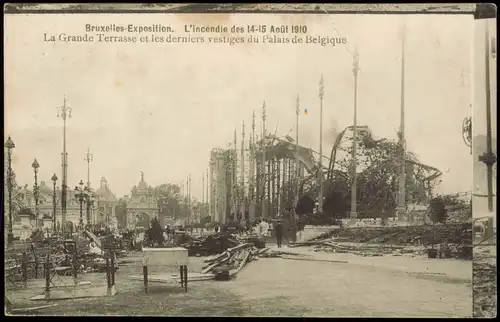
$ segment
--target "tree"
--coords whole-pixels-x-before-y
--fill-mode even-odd
[[[157,196],[162,216],[172,216],[175,218],[185,217],[185,210],[183,197],[180,192],[181,189],[178,185],[169,183],[165,183],[154,188],[154,194]]]
[[[451,221],[465,222],[471,218],[472,218],[472,209],[470,201],[460,199],[458,195],[442,195],[434,198],[430,201],[430,218],[432,222],[439,223],[444,223],[451,219]]]
[[[313,199],[307,195],[303,195],[298,202],[295,212],[299,215],[308,214],[312,214],[315,206],[315,203]]]
[[[440,196],[433,198],[430,202],[430,218],[433,223],[444,223],[446,220],[447,215],[446,204],[444,198]]]
[[[446,195],[442,197],[445,204],[445,207],[447,211],[447,216],[446,221],[462,222],[466,222],[472,218],[472,205],[471,200],[466,200],[462,199],[457,195]]]

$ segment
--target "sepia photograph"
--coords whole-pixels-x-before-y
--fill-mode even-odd
[[[270,13],[271,4],[244,6],[217,5],[221,12],[112,12],[114,5],[103,6],[107,14],[98,14],[99,5],[11,5],[4,8],[4,204],[5,309],[6,315],[62,316],[336,317],[473,317],[473,267],[479,243],[496,251],[496,211],[494,207],[496,176],[496,120],[496,79],[495,40],[484,43],[485,24],[479,32],[470,6],[377,5],[346,9],[348,5],[297,4],[291,12]],[[483,291],[478,316],[490,316],[493,303],[489,291]],[[483,289],[492,286],[490,259],[481,264]],[[484,51],[491,55],[485,76]],[[484,98],[477,99],[480,78]],[[485,77],[493,80],[485,92]],[[497,38],[492,24],[490,37]],[[170,5],[181,11],[182,4]]]
[[[496,19],[479,19],[475,21],[474,68],[474,106],[471,125],[471,151],[473,155],[473,233],[474,248],[473,253],[473,281],[474,317],[495,317],[497,313],[497,289],[496,222],[497,150],[497,107],[496,97],[497,93],[496,84]]]

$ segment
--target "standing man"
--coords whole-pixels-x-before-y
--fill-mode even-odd
[[[283,227],[282,223],[280,219],[279,218],[276,222],[276,224],[274,225],[278,248],[281,248],[282,246],[283,231]]]

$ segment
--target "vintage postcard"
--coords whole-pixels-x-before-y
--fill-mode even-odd
[[[474,61],[474,105],[470,134],[473,159],[473,194],[474,250],[473,254],[474,260],[473,273],[474,295],[474,317],[495,317],[497,313],[497,290],[496,240],[497,168],[497,106],[496,97],[497,93],[496,56],[496,19],[476,19],[475,26]]]
[[[476,180],[491,172],[472,158],[489,151],[484,123],[484,109],[476,109],[476,70],[476,5],[220,4],[7,4],[4,8],[4,130],[5,310],[8,315],[107,316],[422,317],[471,317],[473,313],[473,242],[491,232],[490,186]],[[477,222],[472,216],[476,196],[487,203]]]

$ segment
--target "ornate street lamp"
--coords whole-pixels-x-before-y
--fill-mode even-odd
[[[58,178],[55,173],[54,174],[51,179],[53,182],[53,229],[55,233],[56,231],[56,203],[57,205],[56,198],[56,183],[58,179]]]
[[[11,165],[12,161],[12,151],[15,147],[15,145],[10,136],[9,136],[4,145],[4,146],[8,151],[8,171],[7,175],[8,183],[7,181],[8,197],[8,207],[9,205],[8,212],[9,219],[8,226],[8,238],[7,242],[9,246],[12,245],[13,239],[13,235],[12,212],[12,169]]]
[[[87,197],[87,191],[84,186],[83,180],[81,180],[78,187],[77,185],[75,188],[75,197],[80,204],[80,219],[79,224],[80,228],[84,228],[83,213],[83,204]]]
[[[479,156],[479,161],[484,163],[487,168],[487,181],[488,203],[488,211],[493,212],[494,205],[493,202],[493,167],[497,160],[497,155],[493,152],[492,141],[492,137],[491,96],[490,69],[490,54],[494,59],[496,56],[496,50],[495,46],[490,47],[493,43],[489,33],[489,26],[486,26],[486,42],[485,59],[486,75],[485,79],[486,83],[485,90],[486,88],[486,119],[487,143],[486,150],[483,154]]]
[[[89,188],[88,186],[84,188],[85,194],[86,209],[87,223],[87,227],[90,227],[92,223],[91,215],[91,211],[93,204],[94,206],[95,199],[95,195],[90,187]]]
[[[34,171],[34,179],[33,194],[35,202],[35,221],[36,229],[38,229],[39,225],[38,210],[39,190],[37,179],[38,168],[40,167],[40,166],[36,159],[32,162],[32,167]]]
[[[67,161],[66,142],[66,127],[67,119],[71,117],[72,108],[67,104],[66,95],[64,95],[64,105],[57,108],[57,117],[61,117],[63,120],[63,141],[62,164],[62,169],[61,204],[62,210],[61,225],[63,233],[64,233],[66,225],[67,200],[67,169],[68,165]]]

